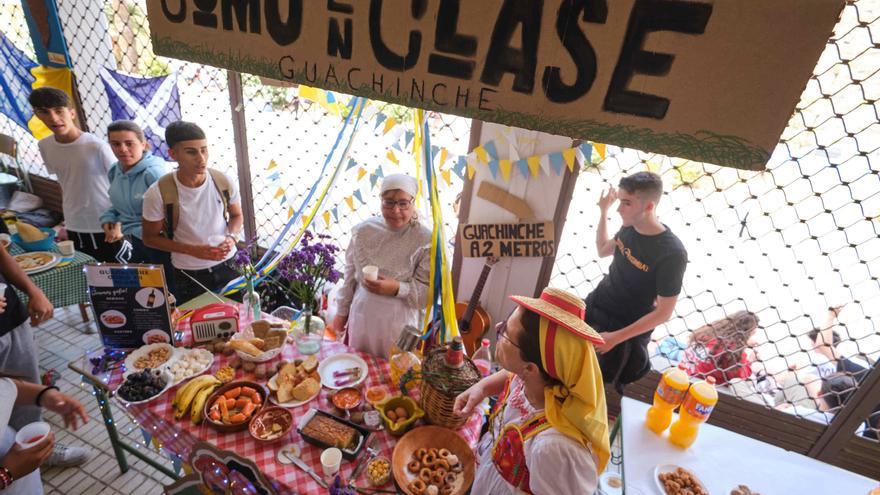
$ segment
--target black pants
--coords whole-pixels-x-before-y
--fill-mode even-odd
[[[171,256],[169,252],[156,249],[146,246],[141,239],[133,235],[127,235],[126,237],[132,245],[132,249],[131,256],[129,260],[130,263],[139,263],[159,265],[163,266],[166,283],[169,292],[175,295],[175,289],[174,270],[171,261]]]
[[[216,292],[223,288],[229,281],[237,277],[238,273],[232,266],[232,258],[207,269],[199,270],[189,270],[175,269],[175,297],[179,306],[196,297],[204,293],[206,288],[210,291]]]
[[[91,256],[100,262],[115,263],[119,262],[116,257],[122,246],[121,242],[108,243],[104,241],[104,233],[85,233],[68,230],[68,236],[75,244],[75,249]]]
[[[651,332],[649,331],[619,344],[607,353],[598,355],[598,359],[603,376],[603,381],[614,385],[620,393],[623,385],[637,381],[648,373],[651,367],[647,346],[650,341]],[[586,300],[585,322],[599,333],[615,331],[624,328],[640,318],[646,313],[634,314],[626,318],[612,314],[592,303],[590,295]]]

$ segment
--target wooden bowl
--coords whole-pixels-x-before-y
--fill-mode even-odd
[[[250,421],[253,417],[257,415],[266,403],[268,396],[268,391],[264,386],[256,382],[239,380],[228,383],[217,389],[208,399],[204,404],[203,417],[205,422],[219,431],[224,432],[232,432],[241,431],[247,429]],[[261,403],[256,407],[251,416],[241,423],[229,424],[212,420],[210,416],[210,408],[216,398],[228,391],[237,387],[249,387],[257,391],[261,398]]]
[[[392,472],[399,489],[408,495],[418,495],[409,490],[408,484],[417,477],[407,471],[407,465],[413,458],[413,453],[420,448],[446,448],[458,457],[464,468],[455,487],[452,495],[463,495],[467,492],[474,480],[476,463],[473,451],[469,445],[453,430],[436,426],[423,426],[412,430],[402,437],[395,447],[392,456]]]
[[[250,434],[258,442],[266,444],[272,443],[283,439],[287,437],[293,427],[293,416],[290,411],[281,407],[265,407],[253,415],[248,428]],[[271,434],[272,424],[277,424],[282,428],[270,438],[264,438],[264,434]]]

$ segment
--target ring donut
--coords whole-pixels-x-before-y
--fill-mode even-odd
[[[437,459],[436,454],[433,454],[429,453],[423,457],[422,460],[422,464],[427,467],[431,468],[435,466],[437,461]]]
[[[414,460],[407,465],[407,467],[410,473],[414,474],[418,474],[421,468],[421,464],[418,461]]]
[[[449,450],[445,448],[438,449],[438,453],[439,457],[444,458],[444,459],[448,457],[452,454]]]
[[[442,468],[436,467],[434,471],[433,472],[434,475],[438,475],[442,478],[441,479],[445,477],[448,472],[448,470]]]
[[[427,487],[426,483],[420,479],[415,479],[409,483],[408,487],[411,492],[415,495],[422,495]]]
[[[452,467],[451,471],[454,473],[459,473],[463,472],[463,467],[461,463],[459,463]]]
[[[457,479],[456,473],[448,472],[444,478],[444,481],[445,485],[450,486],[454,485]]]
[[[435,462],[435,466],[434,467],[439,470],[442,470],[446,472],[450,471],[450,467],[448,462],[445,459],[441,458]]]
[[[454,487],[451,485],[445,485],[440,489],[439,494],[440,495],[452,495],[454,492]]]
[[[419,475],[419,480],[423,481],[426,484],[431,481],[432,472],[429,468],[425,467],[420,470]]]
[[[444,477],[438,472],[433,472],[430,479],[431,484],[439,486],[443,485],[443,481]]]
[[[419,448],[413,454],[416,459],[421,460],[428,452],[426,448]]]
[[[428,449],[428,453],[436,457],[438,454],[438,449],[433,447]]]

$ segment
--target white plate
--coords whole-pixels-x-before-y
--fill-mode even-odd
[[[128,401],[124,399],[118,395],[118,391],[125,382],[121,383],[114,393],[115,397],[121,402],[125,404],[132,405],[141,404],[146,403],[152,401],[161,396],[176,384],[173,383],[173,378],[171,374],[168,370],[163,370],[162,375],[166,380],[166,384],[164,388],[157,394],[147,399],[140,401]]]
[[[22,270],[28,275],[42,272],[51,269],[61,261],[61,257],[56,253],[45,251],[41,251],[39,252],[32,252],[19,254],[14,256],[17,262],[19,257],[25,257],[29,255],[42,254],[51,256],[53,259],[42,265]]]
[[[184,381],[207,372],[212,366],[215,358],[214,354],[209,351],[200,348],[194,349],[188,349],[176,348],[173,357],[167,367],[168,371],[172,373],[172,378],[174,375],[172,369],[174,364],[182,362],[187,354],[200,354],[207,357],[210,357],[210,361],[202,368],[175,381],[174,384],[178,384]]]
[[[294,400],[286,402],[279,402],[277,398],[277,392],[273,392],[271,388],[276,387],[278,374],[277,373],[269,379],[268,384],[271,384],[270,390],[269,401],[274,404],[286,408],[291,408],[300,406],[309,402],[315,398],[320,394],[321,387],[318,388],[314,395],[303,401],[298,401]]]
[[[674,472],[680,467],[689,471],[702,487],[705,492],[708,493],[705,485],[694,470],[689,468],[686,466],[682,466],[670,464],[663,464],[655,466],[653,477],[655,485],[660,495],[667,495],[666,491],[659,479],[659,475],[662,473]]]
[[[99,318],[104,325],[109,328],[119,328],[124,326],[127,322],[127,317],[121,312],[117,310],[108,310],[103,312],[99,316]]]
[[[365,380],[368,373],[368,367],[365,361],[357,355],[348,353],[334,355],[324,359],[319,365],[318,372],[321,377],[322,385],[330,389],[338,390],[343,388],[354,387],[358,386]],[[334,381],[344,379],[344,377],[334,378],[333,372],[355,367],[359,367],[361,371],[359,378],[352,382],[337,386]]]
[[[140,371],[143,369],[135,367],[135,363],[140,357],[148,355],[153,350],[161,348],[168,348],[170,351],[169,359],[159,366],[158,369],[165,369],[175,360],[176,350],[170,344],[162,343],[156,343],[142,346],[128,354],[124,362],[125,370],[126,370],[123,376],[125,377],[134,372]]]

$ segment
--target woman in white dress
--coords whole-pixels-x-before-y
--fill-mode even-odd
[[[382,216],[370,218],[354,227],[351,240],[345,254],[346,264],[343,284],[340,290],[337,314],[333,321],[333,329],[340,334],[347,325],[349,346],[378,357],[388,358],[390,348],[405,325],[422,326],[421,318],[427,302],[427,293],[430,270],[431,231],[418,222],[415,213],[414,199],[417,193],[417,181],[403,173],[386,176],[381,185]],[[366,280],[362,269],[370,265],[378,267],[378,280]]]
[[[596,489],[599,474],[604,470],[610,454],[604,386],[593,344],[603,343],[602,337],[583,322],[584,302],[566,291],[546,288],[539,299],[510,296],[519,305],[506,322],[498,323],[497,360],[504,369],[484,379],[460,395],[455,402],[455,414],[468,415],[489,395],[500,395],[490,418],[490,427],[477,448],[477,467],[472,494],[592,494]]]

